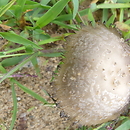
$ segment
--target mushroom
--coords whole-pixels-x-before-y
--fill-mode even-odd
[[[79,31],[75,34],[67,38],[67,44],[65,48],[66,50],[65,57],[59,71],[59,74],[56,79],[56,85],[57,89],[56,91],[57,99],[60,104],[65,112],[73,119],[79,121],[83,125],[94,125],[109,121],[117,118],[124,110],[129,103],[130,91],[130,71],[129,73],[130,65],[130,47],[125,43],[123,41],[113,30],[107,28],[102,25],[97,25],[95,28],[90,26],[84,27]]]

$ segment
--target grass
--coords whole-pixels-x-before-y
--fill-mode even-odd
[[[105,23],[106,27],[117,27],[120,31],[122,33],[122,37],[126,40],[127,43],[130,43],[130,13],[129,9],[130,5],[130,0],[107,0],[103,3],[98,3],[98,1],[93,1],[90,6],[91,7],[79,11],[79,7],[80,1],[78,0],[42,0],[39,2],[28,0],[0,0],[0,26],[2,29],[0,33],[0,36],[8,41],[7,44],[0,47],[0,73],[1,71],[0,78],[0,83],[9,78],[12,89],[13,105],[14,106],[11,125],[10,126],[10,130],[12,130],[17,116],[17,102],[16,98],[15,85],[16,85],[23,91],[29,94],[33,97],[39,100],[44,104],[49,106],[52,105],[43,98],[17,81],[15,78],[21,76],[16,73],[20,68],[28,62],[31,61],[33,65],[34,69],[39,76],[40,74],[40,69],[38,65],[37,56],[54,57],[62,56],[63,52],[61,51],[51,50],[43,50],[42,45],[46,44],[60,40],[64,40],[64,36],[65,37],[72,34],[70,33],[66,33],[61,36],[52,37],[43,30],[43,26],[44,27],[51,23],[55,24],[62,28],[74,30],[79,30],[81,22],[86,25],[90,24],[94,27],[97,21],[93,15],[95,11],[102,10],[101,18],[100,22]],[[98,130],[104,130],[109,128],[115,128],[114,122],[109,122],[99,126],[96,128],[88,127],[90,128],[84,126],[78,130],[86,130],[84,129],[93,130],[91,129]],[[130,127],[130,121],[128,117],[122,117],[118,120],[122,122],[115,130],[128,130]],[[84,21],[81,16],[86,16],[88,20]],[[4,125],[0,125],[1,129],[5,129]],[[16,32],[16,30],[21,30],[19,35]],[[8,72],[7,69],[9,67],[11,68]],[[13,63],[10,61],[14,61]]]

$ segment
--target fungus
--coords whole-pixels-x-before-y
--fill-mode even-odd
[[[83,125],[94,125],[109,121],[117,118],[123,111],[125,107],[129,104],[130,90],[130,74],[129,70],[130,64],[130,47],[122,41],[120,37],[116,33],[109,29],[101,25],[98,25],[94,28],[90,26],[85,27],[79,31],[75,34],[67,38],[67,44],[65,48],[66,50],[65,56],[64,61],[63,59],[64,64],[62,64],[60,69],[59,74],[56,80],[56,85],[57,89],[56,91],[57,99],[60,103],[64,111],[74,119],[78,121]]]

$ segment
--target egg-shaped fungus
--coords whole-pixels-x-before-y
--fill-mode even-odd
[[[125,43],[123,41],[119,36],[109,29],[108,29],[102,25],[98,25],[94,28],[90,26],[84,27],[79,31],[75,34],[68,37],[67,40],[67,44],[65,47],[66,52],[65,57],[63,61],[65,63],[61,65],[58,76],[56,79],[56,85],[57,89],[56,92],[57,98],[61,105],[64,111],[74,119],[78,121],[83,125],[94,125],[109,121],[114,119],[118,117],[123,111],[125,107],[129,103],[130,91],[130,74],[129,70],[130,66],[130,47]]]

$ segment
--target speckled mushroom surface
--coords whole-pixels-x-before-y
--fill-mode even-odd
[[[94,125],[102,123],[117,118],[122,112],[125,106],[129,104],[130,90],[130,48],[127,44],[123,42],[119,36],[109,29],[108,29],[102,25],[98,25],[94,28],[90,26],[84,27],[79,31],[75,34],[70,36],[67,39],[67,44],[65,48],[66,50],[65,57],[67,57],[63,60],[64,64],[62,64],[60,69],[59,74],[56,80],[57,93],[57,97],[64,111],[71,117],[75,120],[79,121],[82,125]]]

